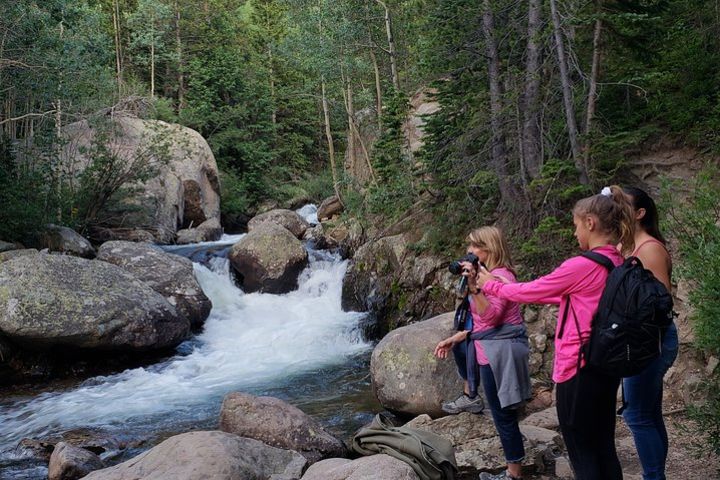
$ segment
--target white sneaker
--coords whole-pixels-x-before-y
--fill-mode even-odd
[[[468,395],[464,393],[456,399],[450,402],[442,403],[441,409],[445,412],[451,414],[457,414],[463,412],[467,412],[475,414],[483,413],[484,408],[484,403],[481,396],[479,395],[474,398],[470,398]]]

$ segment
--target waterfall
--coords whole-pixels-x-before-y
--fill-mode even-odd
[[[194,263],[195,276],[214,305],[202,332],[178,347],[176,355],[159,364],[89,379],[70,389],[47,392],[30,398],[7,398],[0,400],[0,462],[9,458],[21,438],[37,438],[81,427],[99,428],[110,433],[131,431],[170,430],[179,425],[211,424],[216,419],[222,397],[231,391],[246,391],[252,393],[279,392],[290,399],[300,377],[312,378],[315,373],[347,362],[350,357],[369,352],[370,344],[363,340],[359,326],[364,314],[342,311],[340,298],[343,278],[347,265],[338,255],[324,251],[309,250],[309,266],[300,274],[298,290],[282,295],[257,293],[247,294],[234,285],[228,260],[222,255],[238,237],[227,237],[219,242],[168,248],[189,256],[194,252],[216,252],[202,263]]]

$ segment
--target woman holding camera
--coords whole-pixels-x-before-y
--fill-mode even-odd
[[[443,409],[451,413],[470,411],[478,404],[482,410],[482,402],[477,393],[478,382],[474,373],[478,370],[488,404],[503,447],[507,463],[507,471],[497,475],[482,473],[481,480],[522,479],[521,463],[525,455],[522,436],[519,429],[517,406],[531,396],[528,362],[529,350],[524,322],[518,304],[494,295],[486,295],[477,288],[476,277],[480,263],[485,265],[490,272],[508,282],[516,282],[514,270],[507,244],[499,228],[487,226],[472,231],[467,238],[468,245],[467,252],[479,258],[476,264],[467,261],[461,262],[463,273],[468,279],[468,291],[472,324],[437,344],[434,354],[439,358],[446,358],[451,348],[458,362],[459,372],[465,381],[465,392],[454,401],[443,405]]]
[[[556,328],[553,379],[556,383],[557,412],[563,438],[577,480],[622,480],[623,476],[614,443],[616,394],[621,378],[607,375],[585,365],[580,356],[580,348],[589,340],[592,322],[609,274],[605,267],[583,256],[576,256],[567,260],[552,272],[536,280],[525,283],[510,283],[481,268],[477,276],[477,285],[486,295],[494,295],[510,301],[529,303],[559,304],[558,328]],[[581,250],[591,250],[607,257],[616,267],[625,261],[615,246],[620,242],[626,250],[632,250],[634,243],[634,212],[620,186],[604,187],[601,193],[578,201],[573,210],[574,234]],[[563,329],[561,323],[564,317],[567,328]]]
[[[663,377],[675,361],[678,351],[678,333],[674,322],[664,334],[660,356],[647,367],[640,374],[623,379],[625,396],[627,407],[623,413],[624,420],[633,434],[638,454],[643,470],[643,480],[665,480],[665,466],[668,450],[668,438],[662,413]],[[631,203],[635,213],[636,227],[634,239],[635,248],[631,255],[639,258],[645,268],[651,271],[656,278],[665,285],[667,291],[671,291],[670,281],[672,265],[670,256],[665,245],[665,240],[660,232],[657,209],[654,201],[646,192],[638,188],[623,188]]]

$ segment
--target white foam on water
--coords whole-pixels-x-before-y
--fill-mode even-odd
[[[308,222],[312,225],[318,224],[319,222],[317,214],[318,208],[315,204],[308,204],[295,211]]]
[[[78,427],[107,427],[131,430],[132,425],[153,424],[163,418],[191,418],[208,405],[219,406],[222,396],[231,391],[272,386],[293,376],[326,366],[341,364],[350,356],[370,348],[369,344],[362,340],[358,327],[363,314],[342,311],[340,298],[346,263],[337,257],[321,252],[315,252],[307,269],[301,274],[298,290],[283,295],[245,294],[232,283],[227,259],[214,258],[208,267],[194,264],[196,277],[214,305],[203,332],[193,342],[198,345],[186,356],[177,356],[158,365],[127,370],[118,374],[90,379],[73,390],[47,393],[0,407],[0,450],[5,456],[24,437],[36,438]]]

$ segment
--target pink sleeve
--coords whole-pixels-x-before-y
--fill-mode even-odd
[[[562,296],[568,292],[578,279],[582,262],[576,262],[577,256],[566,261],[552,272],[531,282],[506,284],[499,281],[487,281],[481,290],[487,295],[501,297],[507,300],[524,303],[534,303],[559,304]]]
[[[486,295],[489,304],[483,312],[479,314],[479,317],[482,322],[495,326],[501,323],[505,311],[509,301],[494,295]]]

